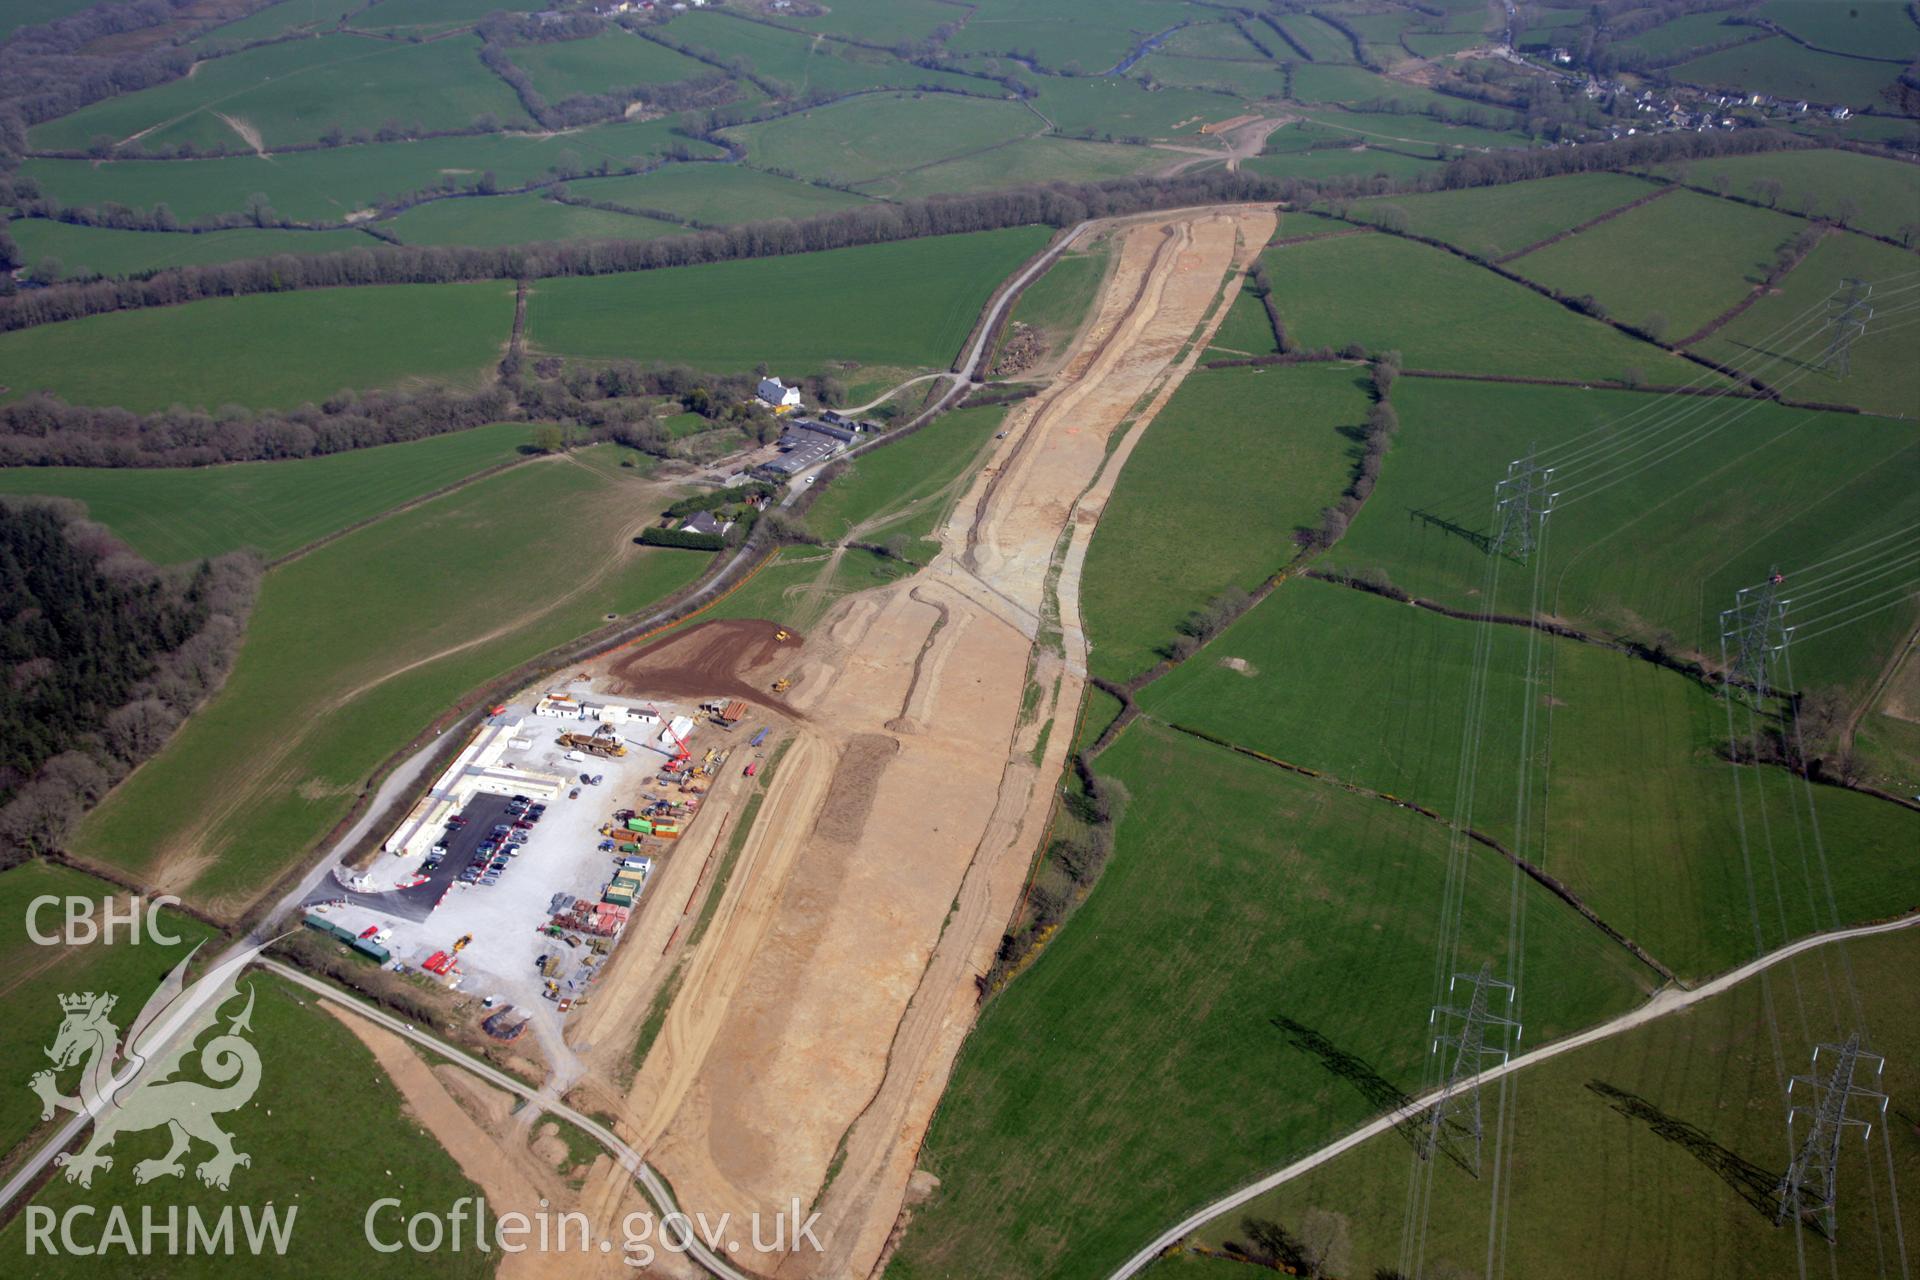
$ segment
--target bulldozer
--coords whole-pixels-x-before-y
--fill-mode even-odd
[[[772,686],[772,691],[776,693],[782,693],[791,688],[793,681],[791,677],[781,677],[774,682]]]
[[[777,631],[775,638],[776,642],[785,642],[791,638],[790,632],[786,628],[782,628]]]

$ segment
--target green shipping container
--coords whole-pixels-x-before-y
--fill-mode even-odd
[[[635,817],[627,820],[626,825],[628,830],[644,833],[652,833],[653,825],[649,819]]]

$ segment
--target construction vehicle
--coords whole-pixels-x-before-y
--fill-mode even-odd
[[[461,936],[453,945],[452,952],[456,955],[472,942],[473,937],[470,933]]]
[[[777,642],[785,642],[791,638],[789,630],[782,628],[777,631],[775,638]]]
[[[558,737],[561,747],[574,751],[579,751],[603,758],[623,757],[627,752],[627,747],[616,738],[600,734],[588,735],[572,733],[563,733]]]
[[[791,688],[793,681],[791,677],[781,677],[774,682],[772,686],[772,691],[776,693],[782,693]]]
[[[663,733],[672,739],[676,747],[676,752],[665,767],[665,772],[672,773],[679,770],[691,757],[691,753],[684,740],[674,731],[671,719],[667,719]]]
[[[759,761],[755,760],[747,764],[743,771],[743,775],[750,778],[757,775],[759,768]]]

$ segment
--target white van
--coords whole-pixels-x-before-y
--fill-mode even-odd
[[[585,757],[581,752],[569,750],[564,755],[564,759],[571,762],[584,762]]]

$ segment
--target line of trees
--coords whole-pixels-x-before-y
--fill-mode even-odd
[[[775,220],[649,240],[573,242],[502,247],[374,246],[321,255],[277,257],[163,270],[142,279],[91,282],[25,291],[0,300],[0,332],[110,312],[176,304],[200,299],[343,286],[600,275],[727,260],[776,256],[900,240],[1037,224],[1064,227],[1083,220],[1193,204],[1288,199],[1304,189],[1296,181],[1243,172],[1216,172],[1165,179],[1133,178],[1097,183],[1051,185],[849,208],[802,220]]]
[[[1399,351],[1392,350],[1373,358],[1370,374],[1374,401],[1364,422],[1354,430],[1361,447],[1352,476],[1346,489],[1335,503],[1322,509],[1320,525],[1297,536],[1304,548],[1325,550],[1343,537],[1353,518],[1375,487],[1385,455],[1398,428],[1397,414],[1390,401],[1391,390],[1400,373],[1402,361]]]
[[[57,849],[76,821],[135,765],[156,753],[189,712],[224,681],[256,594],[262,566],[252,554],[236,553],[176,570],[159,570],[138,557],[66,499],[0,500],[0,650],[9,678],[0,684],[0,867]]]

